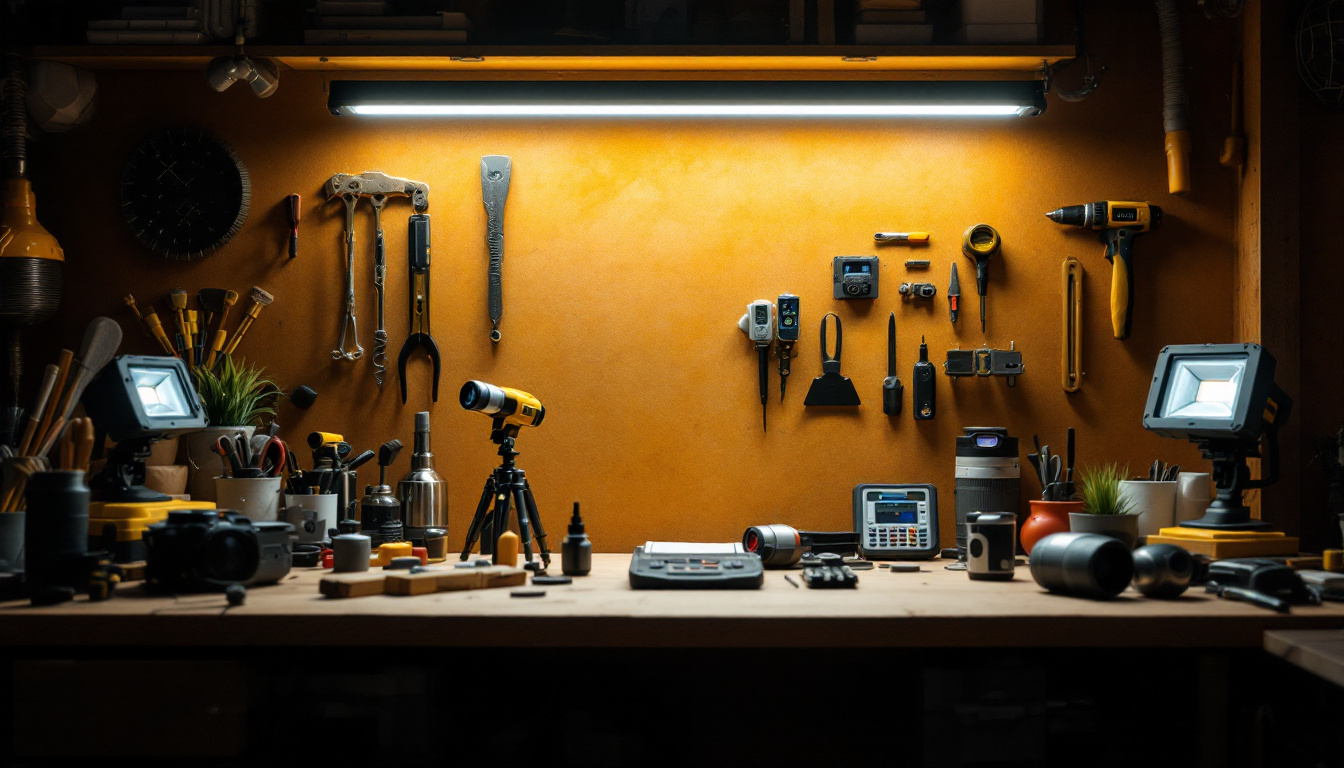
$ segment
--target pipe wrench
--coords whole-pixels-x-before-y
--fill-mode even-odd
[[[503,215],[511,178],[511,159],[506,156],[490,155],[481,159],[481,177],[483,204],[487,213],[487,242],[489,251],[488,294],[488,310],[492,324],[491,341],[496,344],[501,338],[499,326],[502,315],[502,267],[503,245]]]
[[[433,401],[437,402],[441,365],[439,349],[431,334],[430,311],[430,222],[428,214],[415,214],[410,217],[408,228],[408,239],[410,286],[410,333],[399,354],[398,371],[402,401],[407,402],[406,363],[413,352],[419,347],[424,347],[433,365],[432,395]]]

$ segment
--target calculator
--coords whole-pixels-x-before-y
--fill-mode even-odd
[[[938,555],[940,551],[936,487],[930,484],[862,484],[855,487],[853,498],[854,527],[859,536],[859,551],[865,558],[873,560],[905,560],[930,559]]]
[[[764,582],[763,564],[759,556],[746,550],[738,543],[646,542],[644,546],[635,548],[630,565],[629,580],[633,589],[758,589]]]

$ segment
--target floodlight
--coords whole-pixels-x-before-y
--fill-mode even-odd
[[[95,500],[127,502],[164,501],[169,498],[144,488],[144,458],[148,456],[151,443],[163,437],[199,430],[208,425],[205,413],[183,361],[175,357],[125,356],[116,357],[86,389],[83,398],[85,408],[97,428],[99,446],[104,435],[117,442],[103,471],[91,484]]]
[[[1213,478],[1219,494],[1202,519],[1180,523],[1184,527],[1232,530],[1261,530],[1272,526],[1252,518],[1241,500],[1242,490],[1267,487],[1277,481],[1279,472],[1278,429],[1287,421],[1293,401],[1274,383],[1275,359],[1258,344],[1234,344],[1174,345],[1163,348],[1159,355],[1144,413],[1143,428],[1165,437],[1184,438],[1196,443],[1205,459],[1213,461]],[[1266,437],[1265,466],[1261,479],[1251,481],[1246,458],[1260,456],[1260,442]]]

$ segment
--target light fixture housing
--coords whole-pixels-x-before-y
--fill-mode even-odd
[[[1273,356],[1257,344],[1231,344],[1175,345],[1163,348],[1157,361],[1144,412],[1143,427],[1159,435],[1195,441],[1205,459],[1213,461],[1213,478],[1218,494],[1201,519],[1181,523],[1182,527],[1230,530],[1264,530],[1272,526],[1250,517],[1249,509],[1242,504],[1243,490],[1267,487],[1277,481],[1279,472],[1279,449],[1276,434],[1289,417],[1293,401],[1273,382],[1276,364]],[[1246,457],[1259,457],[1261,438],[1267,438],[1261,479],[1251,480]]]
[[[1038,81],[939,82],[905,81],[676,81],[332,81],[329,93],[329,108],[333,115],[400,117],[492,118],[805,118],[1008,117],[1039,115],[1045,108],[1043,84]]]
[[[1235,344],[1172,345],[1164,348],[1159,355],[1144,412],[1143,424],[1145,429],[1166,437],[1193,439],[1232,439],[1257,442],[1273,420],[1277,406],[1286,398],[1274,382],[1276,360],[1258,344]]]
[[[150,445],[161,437],[201,430],[209,423],[184,361],[175,357],[123,355],[111,361],[85,391],[82,401],[97,430],[95,445],[101,445],[104,437],[110,437],[116,444],[103,469],[90,483],[95,500],[130,503],[167,501],[169,497],[145,488],[144,459],[149,455]]]
[[[207,65],[206,74],[207,83],[216,91],[223,92],[236,82],[246,81],[259,98],[268,98],[278,89],[278,68],[272,60],[261,58],[255,59],[242,54],[231,56],[217,57]]]

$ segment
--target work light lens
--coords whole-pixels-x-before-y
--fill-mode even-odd
[[[180,384],[172,369],[141,367],[129,367],[129,372],[132,378],[146,416],[153,417],[183,417],[191,414],[188,398],[181,388]]]
[[[1246,362],[1244,358],[1221,357],[1185,360],[1176,360],[1173,365],[1174,369],[1160,413],[1161,418],[1228,419],[1233,417],[1245,372]]]

